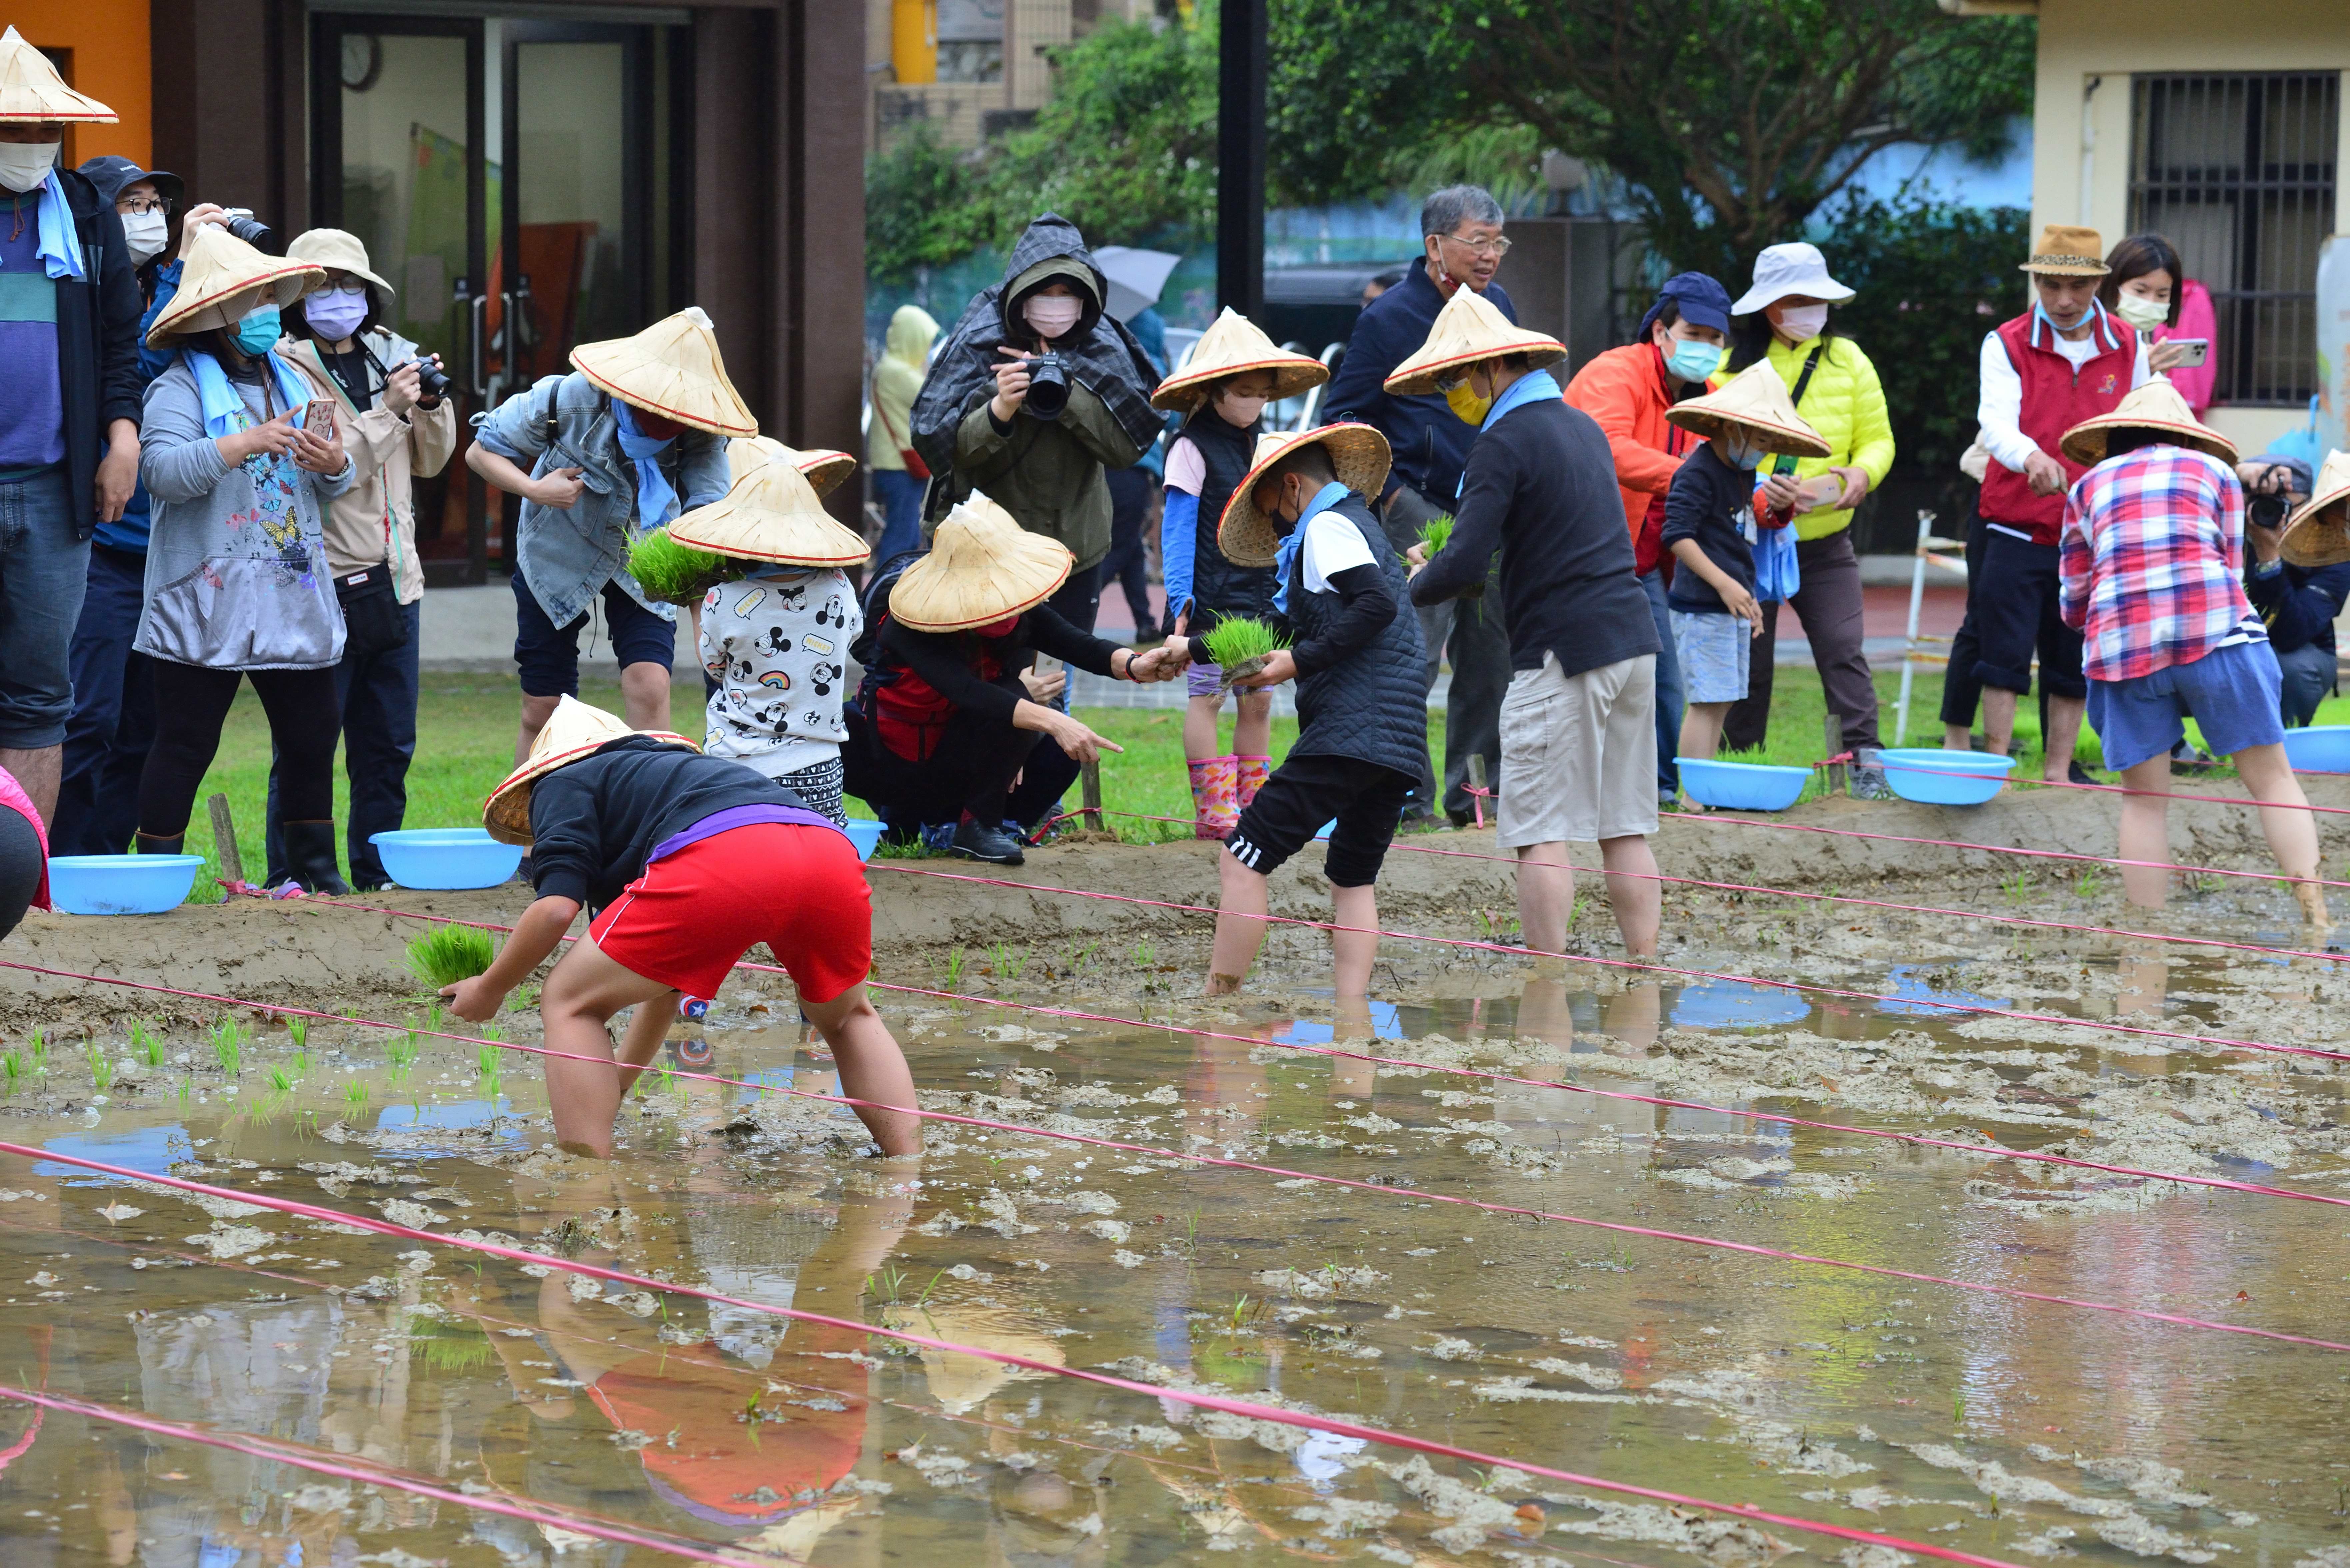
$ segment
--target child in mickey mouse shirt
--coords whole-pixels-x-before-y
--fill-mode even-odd
[[[853,587],[840,569],[770,566],[708,590],[701,612],[701,647],[705,670],[719,683],[707,706],[704,753],[737,761],[797,793],[812,808],[845,824],[840,744],[847,737],[842,711],[848,644],[862,629],[862,613]]]

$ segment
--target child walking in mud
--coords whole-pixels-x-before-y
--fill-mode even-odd
[[[1257,690],[1295,679],[1300,732],[1284,762],[1240,816],[1220,858],[1221,899],[1206,994],[1237,992],[1264,940],[1269,876],[1335,819],[1324,871],[1334,891],[1336,990],[1341,999],[1365,994],[1378,945],[1375,882],[1425,753],[1426,722],[1419,626],[1406,595],[1404,568],[1366,499],[1379,493],[1391,460],[1386,439],[1369,426],[1344,422],[1301,433],[1265,434],[1220,523],[1221,552],[1238,565],[1275,568],[1275,604],[1295,638],[1243,683]]]
[[[886,1155],[918,1154],[921,1143],[910,1075],[897,1044],[868,1002],[863,982],[871,964],[870,905],[860,857],[844,833],[789,790],[733,762],[702,755],[681,735],[630,730],[617,717],[566,696],[537,736],[529,757],[486,801],[484,825],[499,842],[529,846],[536,897],[486,972],[445,989],[458,1016],[481,1023],[556,949],[583,905],[594,916],[589,929],[547,976],[540,1004],[546,1046],[594,1061],[548,1057],[546,1075],[559,1145],[568,1152],[609,1158],[617,1111],[628,1090],[661,1045],[680,994],[714,997],[728,971],[754,943],[765,942],[798,988],[801,1009],[836,1054],[843,1092]],[[637,1009],[619,1046],[616,1070],[608,1021],[626,1007]]]

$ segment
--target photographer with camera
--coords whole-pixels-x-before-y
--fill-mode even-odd
[[[1103,309],[1109,289],[1075,225],[1049,212],[1032,222],[1015,246],[1002,281],[973,297],[936,357],[912,412],[912,440],[934,476],[924,507],[929,526],[976,491],[1006,510],[1024,530],[1057,541],[1075,557],[1075,568],[1048,602],[1054,612],[1078,631],[1091,632],[1098,603],[1101,564],[1109,552],[1114,505],[1106,471],[1132,465],[1158,439],[1162,420],[1148,400],[1159,378],[1133,334]],[[1013,819],[1030,826],[1048,813],[1076,775],[1077,764],[1056,751],[1037,757],[1010,806]]]
[[[2244,582],[2246,596],[2264,624],[2282,674],[2281,716],[2287,728],[2308,726],[2324,699],[2336,691],[2337,651],[2334,623],[2350,597],[2350,553],[2338,528],[2331,533],[2305,524],[2288,546],[2285,535],[2288,517],[2313,499],[2313,476],[2305,461],[2276,452],[2265,452],[2236,465],[2246,496]],[[2337,493],[2350,478],[2350,462],[2338,453],[2328,462],[2327,476]]]
[[[343,653],[336,670],[349,795],[345,841],[350,882],[362,892],[390,882],[369,836],[402,827],[406,803],[405,780],[416,748],[422,572],[416,547],[413,479],[439,474],[455,450],[455,416],[440,361],[384,325],[397,294],[371,267],[362,242],[341,229],[315,229],[295,238],[287,255],[326,269],[327,282],[290,315],[277,353],[303,374],[317,400],[330,403],[357,470],[352,486],[329,504],[324,522],[325,548],[347,629]],[[273,765],[266,832],[267,886],[276,886],[290,871]]]

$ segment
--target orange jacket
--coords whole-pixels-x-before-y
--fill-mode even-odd
[[[1565,389],[1564,400],[1590,415],[1608,438],[1628,529],[1637,541],[1653,499],[1664,497],[1683,458],[1701,440],[1666,421],[1673,401],[1661,355],[1651,343],[1642,342],[1607,350],[1586,364]]]

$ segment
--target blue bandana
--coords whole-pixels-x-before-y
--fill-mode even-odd
[[[69,207],[56,170],[52,169],[39,188],[40,199],[37,207],[37,254],[45,265],[46,275],[52,280],[88,281],[78,235]]]
[[[213,354],[192,348],[182,350],[195,379],[207,435],[215,438],[250,428],[255,423],[241,397]],[[276,400],[281,407],[297,410],[296,424],[302,423],[312,395],[309,384],[289,365],[273,352],[256,357],[274,379]]]
[[[1327,484],[1308,503],[1292,531],[1281,540],[1277,547],[1275,566],[1277,586],[1274,605],[1276,610],[1285,615],[1288,611],[1292,571],[1305,535],[1306,526],[1315,515],[1344,500],[1351,493],[1346,484],[1335,481]]]
[[[644,434],[637,425],[631,406],[618,398],[612,400],[619,441],[624,455],[633,462],[637,472],[638,530],[646,533],[673,522],[680,514],[680,498],[659,465],[658,458],[673,443],[674,438],[658,441]]]

